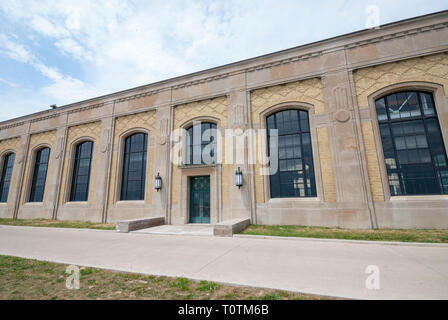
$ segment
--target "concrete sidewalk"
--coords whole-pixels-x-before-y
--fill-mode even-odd
[[[301,241],[285,239],[230,238],[166,235],[136,233],[122,234],[111,231],[99,231],[30,227],[0,226],[0,254],[45,260],[54,262],[149,274],[182,277],[248,286],[265,287],[313,294],[365,299],[448,299],[448,247],[399,246],[395,245],[323,241]],[[365,272],[368,265],[377,265],[380,270],[380,290],[367,290],[364,285],[368,276]]]

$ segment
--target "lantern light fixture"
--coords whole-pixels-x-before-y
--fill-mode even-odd
[[[240,189],[243,185],[243,173],[240,168],[239,166],[238,169],[235,173],[235,182],[236,186]]]
[[[162,187],[162,177],[161,179],[159,172],[155,178],[155,191],[156,189],[158,193],[159,189],[160,191]]]

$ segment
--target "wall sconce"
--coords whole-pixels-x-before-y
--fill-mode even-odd
[[[159,172],[155,178],[155,190],[157,190],[157,193],[162,187],[162,179],[159,174]]]
[[[243,173],[240,168],[239,166],[238,169],[235,174],[235,181],[236,187],[237,185],[240,190],[241,186],[243,186]]]

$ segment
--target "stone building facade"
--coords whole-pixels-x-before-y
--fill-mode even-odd
[[[183,224],[202,220],[192,220],[192,210],[208,210],[206,223],[215,223],[237,218],[251,218],[251,223],[320,226],[351,228],[448,228],[448,171],[444,171],[448,144],[448,11],[411,19],[310,44],[45,111],[0,123],[0,168],[2,172],[0,218],[44,218],[106,222],[145,217],[164,216],[167,224]],[[289,113],[290,116],[308,114],[300,128],[308,127],[302,137],[310,138],[306,179],[294,175],[292,190],[278,178],[285,193],[274,189],[273,176],[262,174],[263,163],[248,161],[252,154],[265,145],[259,141],[254,144],[243,132],[267,128],[269,117],[287,110],[299,110],[305,113]],[[182,128],[187,129],[197,122],[212,123],[220,133],[232,128],[242,137],[243,147],[232,146],[234,153],[243,157],[243,162],[188,165],[173,162],[173,131]],[[396,127],[412,122],[416,131],[391,138],[384,134],[389,125],[394,135]],[[390,105],[399,93],[407,99],[395,109]],[[243,174],[243,186],[235,186],[235,173],[240,168]],[[154,190],[156,175],[161,177],[162,189]],[[388,117],[381,114],[383,101],[387,101]],[[79,146],[90,141],[84,158]],[[138,169],[131,168],[138,157],[144,159]],[[397,143],[406,140],[407,155]],[[413,150],[406,136],[415,136]],[[191,191],[198,187],[199,203]],[[420,122],[426,133],[417,133]],[[389,140],[394,142],[393,150],[386,146]],[[48,160],[40,150],[49,150]],[[409,158],[415,154],[420,156],[416,161]],[[298,196],[286,196],[291,192]],[[388,154],[393,151],[396,158]]]

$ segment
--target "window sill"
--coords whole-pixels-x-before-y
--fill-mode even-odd
[[[200,165],[181,165],[177,167],[180,169],[190,169],[207,168],[213,168],[218,166],[221,164],[202,164]]]
[[[78,201],[80,202],[74,201],[70,201],[65,203],[64,204],[64,205],[69,206],[88,206],[89,204],[89,202],[87,201]]]
[[[447,201],[448,199],[448,195],[425,195],[419,196],[413,195],[415,196],[391,196],[390,199],[391,202],[412,201],[438,201],[436,200],[443,201]]]
[[[320,198],[316,197],[304,197],[300,198],[270,198],[268,201],[268,203],[273,203],[292,202],[310,202],[314,203],[316,202],[320,202]]]
[[[143,205],[145,204],[145,200],[128,200],[130,201],[125,200],[121,200],[116,202],[115,201],[115,205],[119,206],[136,205]]]
[[[24,203],[24,206],[42,206],[43,204],[43,202],[28,202]]]

